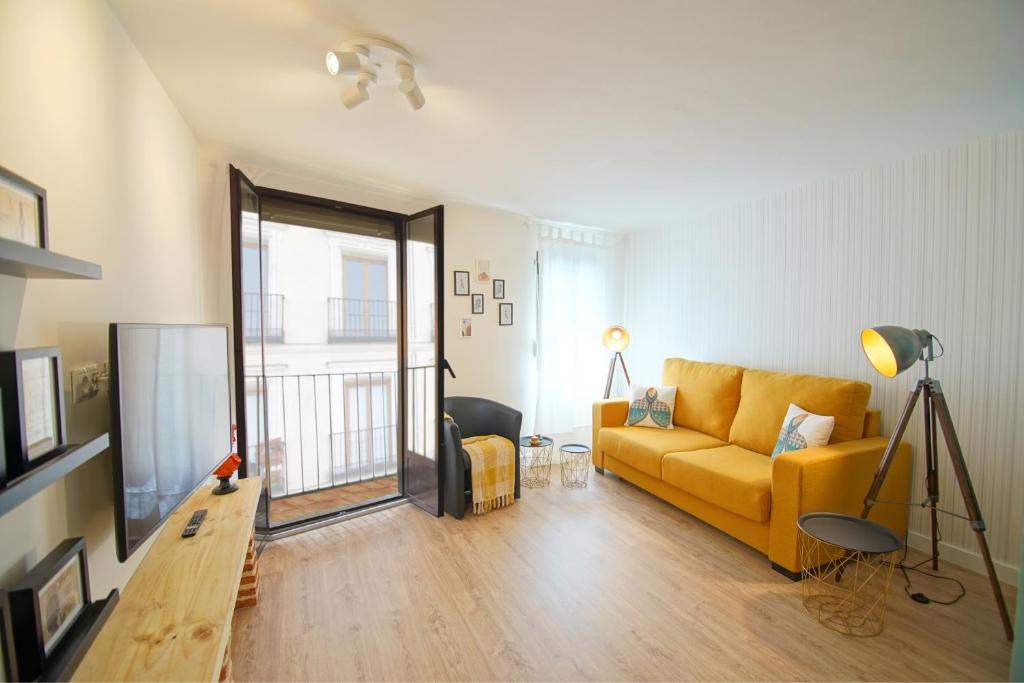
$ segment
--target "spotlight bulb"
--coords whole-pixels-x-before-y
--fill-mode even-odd
[[[327,70],[331,75],[360,73],[361,65],[360,57],[366,57],[369,53],[367,49],[363,47],[354,47],[346,50],[332,51],[327,52],[325,60]]]
[[[425,103],[425,97],[415,80],[406,80],[400,82],[398,88],[405,96],[410,106],[415,110],[420,109]]]

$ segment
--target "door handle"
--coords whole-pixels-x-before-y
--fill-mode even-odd
[[[443,370],[446,370],[451,376],[453,379],[457,378],[450,364],[447,359],[443,359]]]

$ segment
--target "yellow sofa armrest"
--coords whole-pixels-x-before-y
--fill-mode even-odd
[[[624,398],[603,399],[593,403],[592,440],[592,462],[597,467],[604,468],[604,459],[599,447],[599,432],[602,427],[617,426],[624,426],[628,415],[629,400]]]
[[[799,517],[807,512],[827,511],[859,516],[863,508],[864,499],[871,484],[888,442],[887,438],[880,436],[784,453],[776,458],[772,466],[771,509],[768,556],[771,562],[793,572],[801,571],[797,522]],[[904,441],[899,447],[878,499],[906,502],[908,498],[912,462],[910,445]],[[908,513],[907,506],[879,503],[872,508],[869,519],[884,525],[901,537],[906,533]]]

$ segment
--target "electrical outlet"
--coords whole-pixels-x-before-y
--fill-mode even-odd
[[[101,369],[99,364],[90,364],[76,369],[71,370],[71,380],[73,389],[72,394],[72,402],[76,403],[93,398],[99,393]]]

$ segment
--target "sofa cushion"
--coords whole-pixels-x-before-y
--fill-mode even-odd
[[[863,382],[836,378],[780,373],[761,370],[746,370],[743,375],[740,402],[729,435],[729,441],[733,444],[767,455],[771,453],[778,437],[780,425],[783,421],[790,403],[794,403],[815,414],[835,417],[835,425],[828,443],[838,443],[862,438],[867,405],[872,386]]]
[[[645,427],[611,427],[600,429],[598,447],[606,455],[619,460],[644,473],[660,479],[662,475],[661,466],[662,457],[668,452],[705,449],[725,445],[724,442],[702,433],[684,428],[678,428],[667,430]]]
[[[771,506],[771,459],[760,454],[735,445],[688,452],[674,452],[666,454],[662,460],[663,478],[665,482],[701,499],[756,522],[765,523],[769,521]]]
[[[728,440],[730,429],[740,401],[741,384],[744,369],[738,366],[693,361],[679,358],[670,358],[665,361],[663,369],[663,384],[677,386],[673,420],[675,424],[702,432],[724,441]]]

